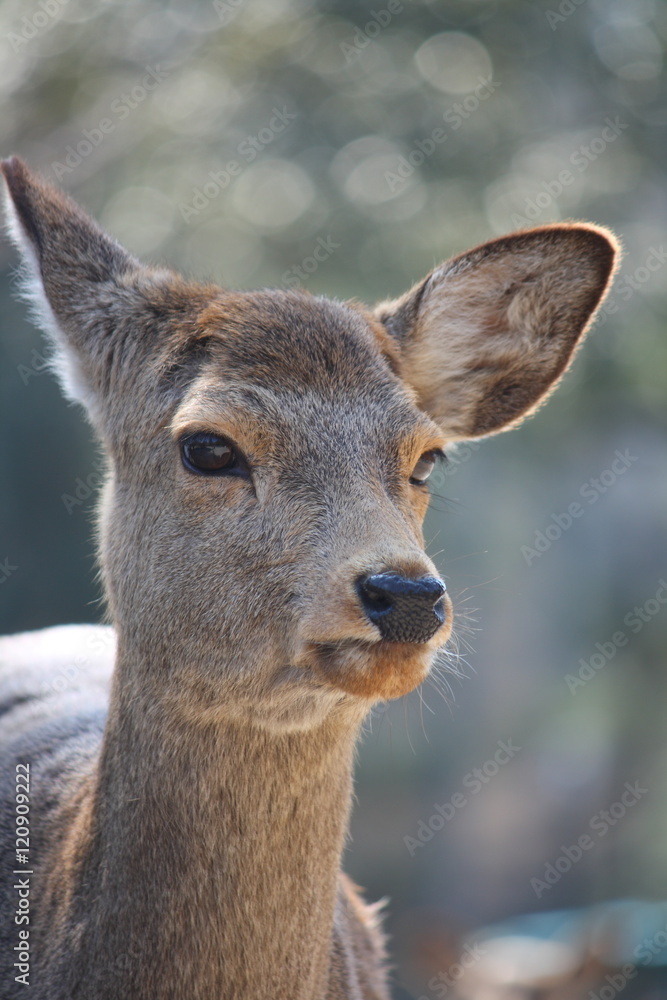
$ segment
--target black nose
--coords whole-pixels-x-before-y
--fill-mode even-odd
[[[380,631],[382,638],[390,641],[424,643],[431,639],[445,621],[445,611],[442,597],[447,587],[440,579],[428,576],[417,579],[411,579],[395,573],[387,572],[363,577],[357,581],[357,590],[366,616]]]

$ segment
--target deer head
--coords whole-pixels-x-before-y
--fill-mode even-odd
[[[295,291],[234,292],[186,281],[167,270],[143,266],[97,227],[76,205],[13,159],[3,163],[12,231],[25,261],[27,291],[55,348],[52,360],[67,394],[84,405],[108,455],[109,471],[99,513],[100,558],[109,605],[127,661],[138,664],[124,679],[169,701],[194,718],[243,717],[269,727],[304,728],[336,711],[363,714],[375,700],[399,697],[421,682],[452,629],[452,607],[433,563],[424,554],[421,527],[428,503],[427,479],[440,454],[453,441],[491,435],[517,425],[541,404],[566,370],[609,283],[617,250],[607,230],[579,223],[546,226],[496,239],[443,264],[402,297],[372,310]]]

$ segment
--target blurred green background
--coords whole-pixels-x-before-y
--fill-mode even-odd
[[[446,965],[447,942],[460,931],[523,914],[627,898],[667,899],[667,587],[667,466],[665,455],[667,380],[667,183],[665,75],[667,4],[654,0],[618,0],[301,2],[294,0],[119,2],[5,0],[0,9],[1,151],[18,153],[80,201],[111,233],[139,256],[238,288],[302,284],[313,292],[370,301],[399,294],[443,258],[513,228],[577,217],[612,226],[626,252],[609,304],[557,396],[520,431],[460,450],[436,484],[426,535],[459,609],[459,657],[442,663],[440,681],[375,713],[360,752],[358,795],[346,866],[374,898],[388,894],[398,997],[444,995],[426,981]],[[91,530],[100,459],[81,413],[63,402],[45,366],[44,344],[11,292],[15,255],[5,243],[0,249],[1,387],[0,602],[3,632],[100,617]],[[622,795],[626,781],[647,789],[567,872],[542,890],[534,883]],[[500,766],[491,764],[501,741],[522,748]],[[563,513],[578,501],[584,513],[568,525]],[[459,791],[466,805],[445,808]]]

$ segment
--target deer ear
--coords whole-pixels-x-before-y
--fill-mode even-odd
[[[142,339],[146,345],[160,315],[165,316],[163,287],[180,281],[174,275],[145,268],[105,233],[72,200],[34,175],[19,158],[13,157],[0,163],[7,190],[6,205],[10,234],[22,257],[22,291],[33,307],[33,318],[52,340],[55,349],[52,362],[67,396],[85,405],[94,423],[98,424],[102,397],[114,384],[122,369],[141,359]]]
[[[511,428],[538,407],[565,372],[610,282],[619,246],[611,232],[588,224],[551,225],[510,235],[480,246],[442,265],[399,300],[377,306],[376,313],[399,346],[402,378],[417,392],[418,404],[454,439],[475,438]]]

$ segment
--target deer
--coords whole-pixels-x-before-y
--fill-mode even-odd
[[[550,224],[497,237],[438,266],[407,293],[371,308],[292,289],[235,292],[142,264],[106,233],[73,201],[13,156],[2,162],[10,234],[21,256],[23,292],[52,346],[51,362],[68,398],[82,404],[103,449],[108,467],[95,522],[107,624],[59,626],[7,636],[0,641],[3,801],[0,825],[4,867],[1,995],[56,1000],[389,1000],[391,985],[380,913],[341,870],[351,808],[355,754],[362,724],[376,704],[405,696],[426,678],[453,631],[454,608],[445,584],[425,550],[422,526],[429,500],[428,478],[448,448],[515,427],[540,407],[567,370],[610,284],[618,254],[617,240],[606,228],[579,222]],[[15,788],[29,777],[29,857],[16,862]]]

